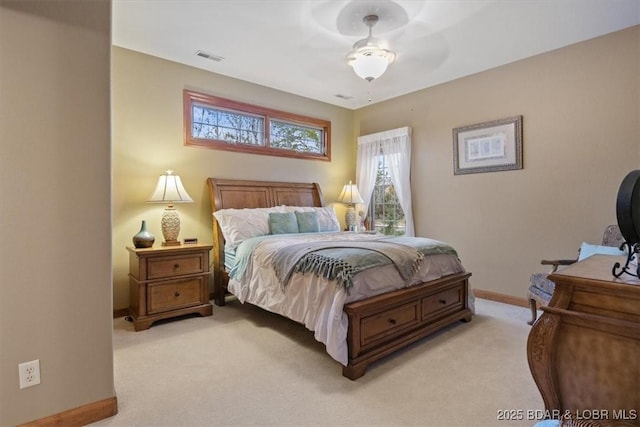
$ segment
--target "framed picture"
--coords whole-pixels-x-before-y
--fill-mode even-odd
[[[454,175],[488,172],[522,169],[522,116],[507,118],[453,129]]]

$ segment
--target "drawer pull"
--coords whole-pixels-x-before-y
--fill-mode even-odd
[[[181,293],[180,295],[180,292],[176,291],[174,294],[175,297],[180,297]]]
[[[174,269],[179,269],[180,267],[181,266],[177,263],[175,264],[174,265]]]
[[[393,325],[396,325],[397,321],[397,320],[393,318],[389,318],[391,319],[387,319],[389,320],[387,321]]]
[[[446,304],[446,300],[444,299],[439,299],[439,303],[444,304]]]

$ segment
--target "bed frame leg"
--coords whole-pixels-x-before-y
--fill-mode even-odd
[[[226,302],[225,299],[226,289],[222,284],[218,282],[214,282],[213,299],[216,306],[224,306]]]
[[[349,364],[343,367],[342,374],[351,380],[356,380],[364,375],[366,371],[367,367],[367,363],[363,363],[355,365]]]
[[[214,296],[214,302],[216,306],[224,306],[226,302],[224,292],[221,296],[218,292]]]

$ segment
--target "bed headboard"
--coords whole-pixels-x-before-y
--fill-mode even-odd
[[[212,212],[222,209],[233,208],[239,209],[244,208],[263,208],[283,205],[294,206],[323,206],[322,195],[318,183],[298,183],[263,181],[250,181],[209,178],[208,182],[210,191]]]
[[[266,181],[254,181],[208,178],[208,183],[212,213],[221,209],[263,208],[283,205],[294,206],[311,206],[320,207],[324,205],[321,191],[318,183],[301,183]],[[214,216],[212,214],[213,234],[213,252],[214,298],[216,305],[224,305],[224,298],[228,277],[224,269],[224,238]]]

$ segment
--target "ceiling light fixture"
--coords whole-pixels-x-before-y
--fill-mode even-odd
[[[364,24],[369,27],[369,34],[367,38],[359,40],[353,45],[353,49],[348,58],[348,64],[353,67],[354,72],[361,78],[370,82],[379,77],[385,72],[389,64],[392,63],[395,57],[395,53],[378,45],[376,40],[372,35],[372,29],[379,19],[378,15],[368,15],[363,18]]]

